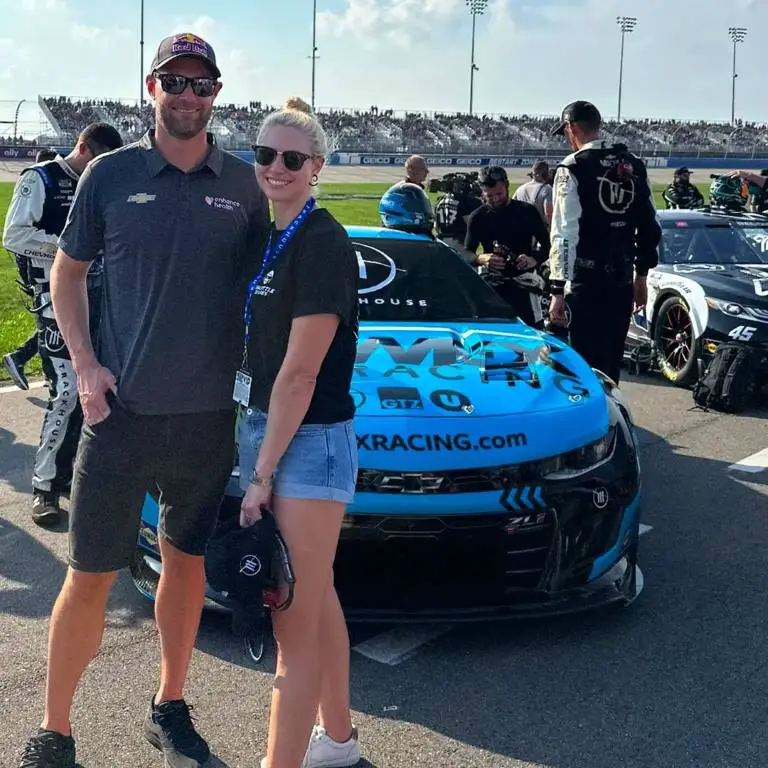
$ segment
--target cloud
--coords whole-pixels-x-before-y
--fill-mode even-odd
[[[172,29],[172,34],[186,32],[191,32],[208,41],[213,39],[217,24],[215,20],[209,16],[202,15],[191,21],[185,20],[177,22]]]
[[[437,25],[452,19],[463,6],[462,0],[346,0],[346,9],[341,13],[324,11],[318,14],[318,32],[320,36],[333,37],[350,36],[365,47],[370,48],[393,42],[400,47],[411,42],[411,36],[415,31],[422,35],[432,32]]]

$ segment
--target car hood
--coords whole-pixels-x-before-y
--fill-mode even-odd
[[[691,279],[700,285],[708,296],[758,307],[768,308],[768,265],[716,264],[674,264],[670,271],[674,274]]]
[[[587,419],[589,412],[598,421],[603,421],[606,407],[602,385],[587,363],[569,347],[554,337],[539,332],[522,323],[506,322],[497,324],[433,323],[418,325],[411,323],[361,324],[352,388],[359,417],[415,417],[424,419],[454,417],[473,419],[554,412],[570,419],[577,411]]]

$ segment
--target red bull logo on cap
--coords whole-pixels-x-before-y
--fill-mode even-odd
[[[210,56],[209,47],[205,41],[193,34],[189,33],[184,33],[176,36],[173,41],[172,46],[172,50],[173,54],[182,53],[198,54],[206,57]]]

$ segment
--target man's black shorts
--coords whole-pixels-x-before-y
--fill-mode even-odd
[[[106,420],[93,426],[84,425],[76,459],[70,509],[69,562],[75,570],[95,573],[117,571],[129,565],[136,549],[142,507],[147,491],[160,499],[160,536],[182,552],[201,557],[216,524],[217,512],[233,465],[235,410],[183,415],[148,416],[131,413],[109,397],[111,412]]]

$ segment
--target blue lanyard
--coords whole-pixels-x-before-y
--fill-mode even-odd
[[[265,275],[285,249],[294,235],[315,207],[316,199],[311,196],[301,211],[289,225],[283,233],[273,251],[272,246],[272,232],[270,234],[260,270],[256,277],[249,283],[243,317],[245,328],[245,341],[246,345],[250,338],[250,326],[252,317],[251,302]]]

